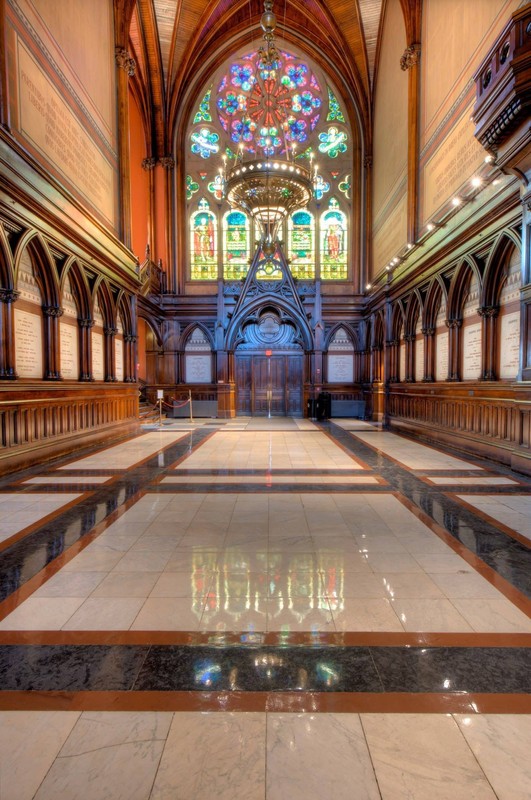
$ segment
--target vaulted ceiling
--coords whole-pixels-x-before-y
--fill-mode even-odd
[[[263,12],[263,0],[115,0],[118,26],[123,31],[124,43],[136,61],[135,90],[145,117],[153,156],[160,157],[170,153],[177,119],[190,86],[205,69],[214,68],[222,57],[260,35],[260,19]],[[356,105],[361,124],[368,131],[370,127],[371,97],[376,62],[379,30],[384,0],[275,0],[273,10],[277,18],[276,36],[297,45],[335,78],[345,101]],[[401,0],[402,7],[406,6],[410,0]]]

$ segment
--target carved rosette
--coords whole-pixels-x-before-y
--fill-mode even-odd
[[[446,326],[450,329],[460,328],[462,325],[462,320],[458,319],[449,319],[445,321]]]
[[[16,301],[21,293],[13,289],[0,288],[0,301],[7,304],[12,303]]]
[[[118,329],[113,327],[106,327],[104,330],[105,335],[112,337],[113,337],[118,333]]]
[[[159,160],[159,164],[165,169],[172,170],[175,168],[175,160],[173,156],[169,155],[163,157]]]
[[[157,162],[156,158],[152,157],[148,157],[150,158],[146,158],[141,162],[141,166],[143,170],[148,171],[154,169],[156,166]]]
[[[52,318],[58,318],[62,316],[64,312],[63,308],[56,306],[42,306],[42,310],[44,315]]]
[[[404,52],[400,60],[400,66],[403,71],[407,70],[411,67],[419,63],[420,57],[421,47],[419,43],[414,43],[407,47]]]
[[[90,319],[80,318],[82,319],[78,319],[78,323],[79,327],[84,328],[91,328],[95,325],[94,320]]]
[[[115,51],[115,58],[117,66],[125,70],[126,74],[130,77],[134,76],[136,69],[136,64],[135,60],[131,57],[126,49],[121,47],[117,47]]]
[[[477,312],[480,317],[487,318],[496,318],[499,314],[500,309],[499,306],[484,306],[477,309]]]

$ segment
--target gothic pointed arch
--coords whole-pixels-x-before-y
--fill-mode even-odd
[[[489,308],[493,308],[499,305],[501,291],[504,283],[505,283],[513,254],[516,248],[520,253],[521,247],[521,242],[517,236],[512,232],[504,231],[496,240],[490,252],[485,271],[483,287],[480,302],[481,307]]]
[[[40,234],[34,231],[30,231],[19,240],[16,250],[14,259],[15,267],[15,274],[18,275],[18,268],[24,251],[28,252],[32,264],[34,275],[41,293],[43,307],[60,308],[60,299],[59,278],[54,260],[46,242]]]
[[[472,257],[466,257],[458,266],[452,278],[448,294],[448,303],[447,318],[450,320],[460,320],[462,316],[464,303],[469,289],[470,282],[473,275],[476,279],[481,294],[482,278],[478,265]]]
[[[268,258],[258,249],[255,255],[225,335],[225,349],[231,352],[242,339],[242,332],[248,323],[260,325],[267,318],[272,320],[271,315],[266,313],[268,309],[273,309],[278,321],[270,326],[271,330],[267,333],[263,329],[262,334],[272,342],[287,343],[289,338],[287,330],[283,333],[279,330],[274,334],[273,329],[276,325],[280,326],[287,325],[298,331],[297,338],[305,351],[313,350],[313,334],[295,283],[282,250],[278,248],[273,258]]]

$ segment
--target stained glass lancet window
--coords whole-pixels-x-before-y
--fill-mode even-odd
[[[346,280],[348,276],[347,216],[351,211],[352,155],[350,128],[340,95],[317,65],[293,49],[286,49],[277,41],[279,56],[271,68],[265,68],[256,49],[241,50],[220,65],[200,91],[190,117],[186,158],[186,195],[191,239],[189,251],[191,255],[190,273],[193,280],[210,280],[217,274],[217,253],[222,252],[223,274],[226,279],[234,279],[247,273],[247,262],[253,255],[253,243],[249,226],[242,226],[224,203],[220,173],[223,155],[230,162],[241,154],[244,160],[267,156],[283,158],[288,148],[295,151],[296,159],[306,165],[318,166],[318,177],[313,198],[307,209],[301,210],[288,220],[286,256],[291,259],[291,270],[295,276],[313,279],[320,260],[320,277],[325,280]],[[202,192],[210,199],[215,234],[214,253],[201,251],[196,240],[201,235],[197,201]],[[335,235],[340,242],[338,251],[334,246]],[[325,242],[330,241],[331,250],[325,249]],[[245,238],[245,256],[241,238]],[[332,197],[337,207],[330,207]]]
[[[315,279],[314,217],[308,210],[302,210],[294,213],[290,219],[288,227],[289,233],[289,257],[291,260],[290,268],[293,276],[302,279]]]
[[[340,210],[338,202],[335,198],[331,198],[328,209],[321,215],[320,226],[320,251],[321,277],[325,280],[347,280],[347,257],[348,253],[347,234],[347,219],[345,213]]]
[[[248,217],[241,211],[234,210],[226,213],[223,219],[223,270],[224,278],[228,280],[236,280],[245,276],[249,268],[250,248],[250,227]]]
[[[216,217],[210,210],[208,202],[203,197],[198,204],[198,210],[193,213],[190,218],[191,269],[191,279],[218,280],[217,236],[217,228]]]

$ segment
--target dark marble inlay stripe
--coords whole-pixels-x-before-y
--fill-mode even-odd
[[[138,646],[132,645],[2,645],[0,649],[0,691],[201,691],[279,692],[454,693],[531,693],[531,648],[457,647],[422,647],[230,646],[226,647],[175,645]]]

